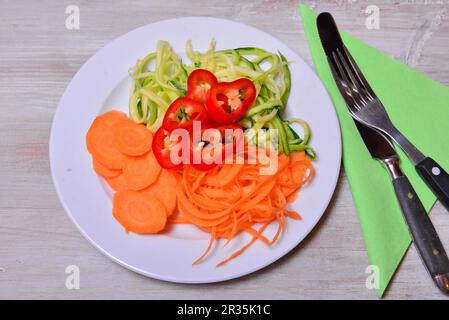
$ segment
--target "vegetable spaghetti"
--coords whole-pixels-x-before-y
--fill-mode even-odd
[[[211,238],[205,252],[194,261],[193,265],[200,263],[207,257],[217,240],[222,239],[225,246],[239,234],[248,233],[252,240],[216,265],[222,266],[243,253],[257,240],[271,247],[277,242],[286,226],[287,219],[302,220],[300,214],[288,209],[288,204],[296,200],[298,191],[312,179],[314,172],[312,162],[317,155],[309,145],[310,129],[306,121],[298,118],[284,119],[283,115],[290,93],[291,81],[288,63],[281,53],[276,54],[257,48],[243,48],[216,50],[214,40],[206,52],[195,51],[189,40],[186,45],[186,54],[191,63],[185,65],[166,41],[158,41],[156,50],[137,62],[130,70],[132,81],[129,103],[129,115],[116,111],[105,112],[94,120],[86,135],[87,150],[92,156],[93,169],[115,190],[112,214],[126,231],[141,234],[163,233],[171,224],[191,224],[208,233]],[[276,233],[270,238],[263,232],[272,223],[277,223]],[[186,147],[182,162],[175,161],[172,155],[179,155],[178,145]],[[171,134],[178,130],[185,132],[187,139],[181,142]],[[208,162],[208,160],[229,160],[226,153],[233,150],[231,161]],[[216,144],[220,147],[205,155],[204,150]],[[211,140],[207,139],[209,129],[219,135]],[[302,137],[293,128],[293,123],[302,127]],[[195,138],[196,123],[202,124],[199,135]],[[229,130],[236,132],[240,131],[242,135],[229,135]],[[266,155],[264,159],[259,157],[261,153]],[[199,162],[193,162],[198,154]]]

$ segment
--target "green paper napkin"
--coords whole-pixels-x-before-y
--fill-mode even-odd
[[[378,295],[382,296],[411,241],[409,233],[393,191],[392,185],[385,169],[376,161],[371,158],[361,138],[333,79],[321,44],[316,25],[316,14],[306,6],[300,5],[300,12],[316,70],[331,97],[338,115],[342,134],[343,152],[343,163],[350,186],[371,264],[380,268]],[[385,55],[345,32],[341,32],[343,40],[372,87],[385,106],[392,121],[404,135],[425,154],[432,157],[447,170],[449,169],[449,88],[430,79],[407,66]],[[411,163],[402,151],[397,147],[403,169],[419,196],[428,212],[437,199],[419,177]]]

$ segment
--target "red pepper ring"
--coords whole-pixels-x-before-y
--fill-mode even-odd
[[[206,95],[210,88],[218,83],[217,79],[213,73],[207,70],[203,69],[197,69],[192,71],[189,76],[187,82],[187,97],[191,99],[199,102],[205,104],[206,99]]]
[[[185,97],[181,97],[174,100],[169,107],[166,112],[162,123],[162,127],[166,130],[170,132],[177,128],[181,128],[183,129],[190,130],[193,125],[193,121],[205,121],[207,117],[207,112],[205,108],[202,104],[197,101]]]
[[[172,132],[170,132],[161,127],[154,133],[152,144],[152,150],[159,164],[163,168],[168,169],[179,168],[188,161],[190,146],[190,140],[188,131],[184,129],[176,129]]]
[[[208,116],[217,123],[222,124],[230,124],[242,119],[247,110],[254,101],[256,97],[256,89],[252,81],[246,78],[242,78],[231,82],[221,82],[212,87],[208,92],[206,96],[206,107]]]

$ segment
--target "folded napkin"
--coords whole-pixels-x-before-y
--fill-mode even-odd
[[[303,4],[299,8],[316,70],[331,97],[338,115],[342,134],[343,154],[343,163],[352,194],[371,264],[380,268],[378,295],[382,296],[411,241],[409,233],[393,191],[393,187],[386,171],[379,162],[372,159],[359,134],[332,76],[321,44],[316,25],[316,14]],[[341,33],[343,40],[373,89],[383,103],[390,117],[399,130],[426,155],[430,156],[448,171],[449,169],[449,88],[438,83],[373,48],[342,31]],[[401,167],[411,182],[428,212],[437,199],[419,177],[410,161],[400,149],[396,147],[401,160]]]

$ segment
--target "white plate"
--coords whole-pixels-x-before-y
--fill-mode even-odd
[[[274,37],[255,28],[227,20],[199,17],[190,17],[157,22],[134,30],[114,40],[99,51],[86,62],[69,84],[59,104],[53,122],[50,140],[50,158],[52,175],[56,190],[66,212],[83,235],[100,251],[118,263],[138,273],[162,280],[185,283],[207,283],[227,280],[248,274],[264,267],[280,258],[300,243],[317,223],[325,210],[333,194],[339,174],[341,153],[339,124],[331,102],[323,85],[309,66],[293,51]],[[91,158],[85,147],[85,134],[95,116],[111,108],[126,110],[130,83],[127,70],[137,61],[155,48],[158,39],[168,40],[176,52],[183,52],[187,39],[191,39],[196,50],[207,50],[211,38],[216,40],[218,49],[255,46],[274,52],[281,51],[291,63],[292,89],[287,108],[287,115],[304,118],[309,122],[312,130],[312,145],[318,153],[318,159],[315,163],[316,175],[311,184],[299,192],[299,200],[291,207],[303,215],[303,221],[288,220],[287,230],[273,247],[269,247],[257,241],[241,256],[222,267],[216,269],[215,264],[227,257],[249,240],[249,236],[241,234],[224,249],[217,243],[211,255],[199,265],[192,267],[191,263],[201,254],[207,245],[208,235],[192,226],[176,226],[166,234],[142,236],[133,234],[127,235],[111,214],[111,194],[105,185],[92,169]],[[276,228],[274,224],[267,229],[268,234],[273,233]]]

